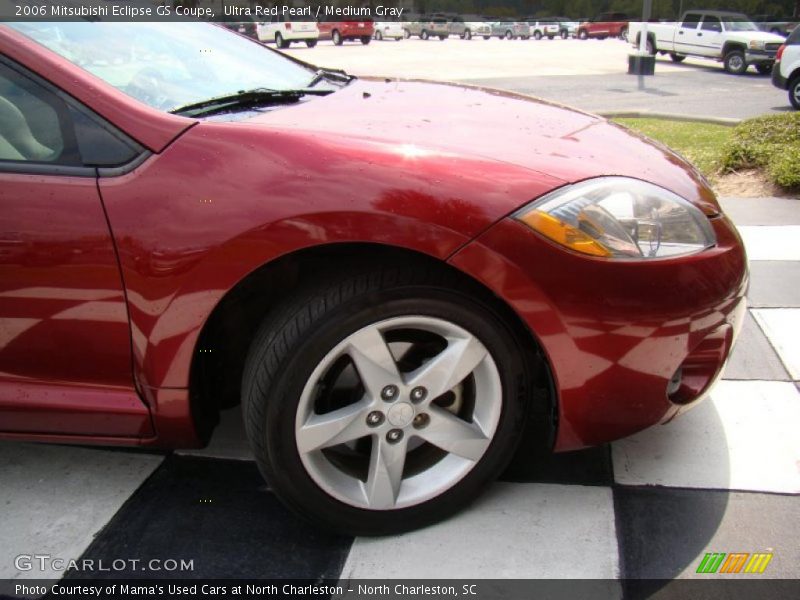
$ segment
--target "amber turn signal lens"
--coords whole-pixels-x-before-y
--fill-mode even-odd
[[[531,210],[518,218],[534,230],[557,243],[578,252],[589,255],[601,257],[608,257],[613,254],[603,245],[578,229],[546,213],[536,210]]]

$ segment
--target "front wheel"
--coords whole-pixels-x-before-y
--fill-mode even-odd
[[[386,535],[414,529],[451,515],[479,495],[509,462],[520,438],[526,415],[524,362],[512,328],[470,289],[426,269],[396,271],[385,267],[309,287],[261,327],[248,355],[243,382],[243,405],[246,430],[259,467],[273,492],[289,507],[319,525],[352,535]]]
[[[789,88],[788,90],[790,103],[796,110],[800,110],[800,75],[793,78],[789,83]]]
[[[486,40],[490,40],[491,38],[491,36],[486,35],[482,37],[484,38],[482,39]]]
[[[472,35],[470,30],[468,28],[464,33],[463,39],[467,40],[471,40],[472,39]]]
[[[514,36],[512,31],[508,30],[507,29],[504,36],[506,40],[512,40]]]
[[[381,41],[383,37],[382,33],[380,30],[376,30],[374,35],[376,40]]]
[[[449,36],[445,35],[438,35],[439,39],[442,41],[446,40]]]
[[[333,43],[337,46],[341,46],[344,42],[343,38],[338,30],[333,30],[332,35],[332,39]]]
[[[370,43],[371,39],[371,37],[369,36],[362,36],[360,39],[360,40],[363,45],[367,45]]]
[[[740,75],[745,73],[748,67],[745,57],[744,52],[740,50],[732,50],[725,55],[723,63],[726,71],[732,74]]]
[[[628,39],[628,29],[623,27],[620,31],[619,38],[622,40],[627,41]]]
[[[585,30],[580,30],[578,33],[578,38],[582,40],[587,40],[588,38],[588,32]]]
[[[538,41],[542,39],[542,33],[539,31],[535,31],[533,35],[534,39]]]
[[[275,42],[277,47],[282,49],[286,49],[290,46],[290,42],[284,39],[280,32],[276,32],[275,37]]]
[[[676,63],[680,63],[684,61],[686,57],[685,55],[682,55],[674,53],[670,53],[670,56],[669,54],[671,60]]]
[[[404,29],[403,32],[403,36],[405,39],[409,39],[411,36],[411,34],[409,30],[408,29]]]
[[[560,35],[562,39],[568,39],[569,35],[568,30],[561,30]]]
[[[422,30],[420,34],[420,38],[423,40],[428,40],[429,38],[429,34],[426,30]]]
[[[307,47],[312,48],[316,46],[317,44],[317,40],[306,40],[305,42],[307,46]]]
[[[773,65],[771,64],[759,64],[755,66],[757,72],[761,75],[767,75],[771,73]]]

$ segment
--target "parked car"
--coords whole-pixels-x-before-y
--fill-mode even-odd
[[[443,19],[447,22],[448,28],[448,34],[457,36],[464,39],[467,28],[463,18],[457,14],[451,13],[434,13],[431,18],[437,20]]]
[[[260,41],[265,42],[274,42],[278,48],[288,48],[292,42],[303,42],[309,47],[314,47],[320,37],[320,31],[315,22],[304,21],[282,20],[284,18],[276,16],[270,21],[257,23],[257,36]]]
[[[377,40],[390,39],[399,40],[404,38],[404,31],[402,23],[395,21],[388,22],[374,22],[374,38]]]
[[[506,467],[526,434],[532,459],[542,447],[563,451],[607,442],[672,419],[699,402],[719,375],[746,314],[747,262],[741,240],[703,176],[671,151],[604,119],[517,94],[428,82],[364,80],[288,57],[207,22],[111,23],[96,21],[0,24],[0,328],[0,429],[5,439],[166,448],[206,445],[222,408],[240,404],[253,455],[273,494],[315,524],[350,534],[392,534],[438,521],[469,503]],[[19,253],[35,254],[43,264],[26,268]]]
[[[259,38],[256,22],[246,17],[242,17],[247,20],[235,22],[226,22],[220,23],[225,27],[235,32],[250,38],[258,40]]]
[[[785,37],[787,37],[792,31],[796,29],[800,21],[800,17],[780,17],[773,15],[755,15],[752,20],[760,30],[768,32]]]
[[[735,74],[744,74],[752,64],[761,75],[770,73],[779,47],[784,41],[782,37],[762,31],[743,14],[726,11],[688,11],[683,15],[680,23],[648,23],[647,29],[646,48],[651,53],[669,54],[673,61],[682,62],[687,55],[713,59],[722,62],[726,71]],[[630,40],[637,46],[641,37],[641,23],[632,23]]]
[[[490,39],[492,35],[492,31],[491,24],[486,19],[486,18],[479,15],[466,15],[463,17],[465,29],[463,38],[469,40],[475,37],[482,37],[486,40]]]
[[[555,22],[559,25],[559,35],[564,39],[576,36],[580,21],[572,20],[566,17],[549,17],[544,20]]]
[[[560,35],[560,25],[553,21],[544,21],[533,18],[527,18],[524,20],[529,26],[529,36],[537,40],[541,40],[545,36],[551,40]]]
[[[530,28],[527,22],[496,21],[490,23],[493,37],[510,40],[520,38],[526,40],[530,38]]]
[[[346,41],[359,41],[365,45],[369,44],[374,34],[374,23],[371,20],[365,19],[358,21],[320,21],[318,24],[321,40],[332,40],[335,45],[340,46]]]
[[[788,91],[790,103],[795,109],[800,110],[800,28],[796,28],[789,36],[784,44],[779,49],[776,55],[776,60],[772,72],[772,83],[779,88]]]
[[[417,36],[426,41],[432,37],[437,37],[442,40],[448,39],[450,32],[450,27],[446,18],[423,15],[417,20],[404,23],[405,30],[404,33],[406,38]]]
[[[609,37],[616,37],[627,40],[630,19],[625,13],[614,12],[600,14],[595,18],[580,24],[577,30],[577,37],[584,40],[592,38],[601,39],[605,39]]]

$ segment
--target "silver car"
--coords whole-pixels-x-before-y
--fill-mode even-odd
[[[418,35],[421,39],[426,40],[432,37],[438,37],[442,40],[448,39],[450,33],[449,22],[443,17],[426,16],[422,15],[418,20],[405,23],[404,34],[406,38]]]
[[[530,38],[530,28],[527,22],[519,22],[501,21],[491,23],[492,36],[510,40],[520,38],[526,40]]]

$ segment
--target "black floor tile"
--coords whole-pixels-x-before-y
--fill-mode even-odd
[[[559,453],[554,454],[523,441],[509,466],[499,480],[510,482],[535,482],[586,485],[613,485],[613,472],[610,451],[610,446],[601,446],[578,451]]]
[[[107,565],[116,559],[191,559],[195,568],[189,573],[139,572],[134,570],[114,571],[109,574],[116,577],[293,578],[310,579],[339,577],[353,539],[329,534],[307,524],[288,510],[268,491],[254,463],[248,462],[171,456],[162,465],[129,500],[101,532],[83,555],[84,559],[102,560]],[[97,578],[97,573],[68,572],[67,578]]]
[[[657,592],[660,598],[680,597],[683,586],[670,586],[662,580],[679,576],[710,580],[720,578],[721,574],[700,574],[695,573],[706,552],[742,553],[771,552],[774,556],[765,573],[769,577],[796,578],[796,566],[800,560],[800,496],[737,492],[678,489],[655,487],[638,488],[617,486],[614,491],[617,533],[619,540],[622,576],[626,578],[626,599],[647,597]],[[753,576],[741,574],[723,576],[746,579]]]

